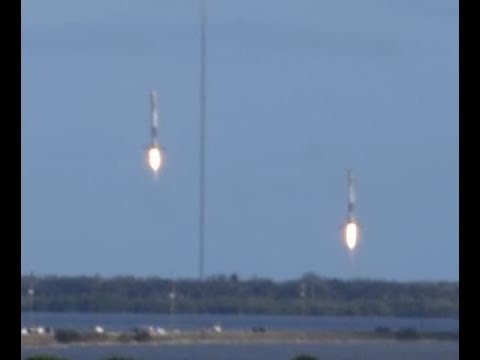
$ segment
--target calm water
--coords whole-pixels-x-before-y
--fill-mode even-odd
[[[105,346],[97,347],[93,346],[71,347],[44,349],[22,349],[21,353],[22,359],[33,354],[49,354],[63,356],[71,360],[98,360],[113,355],[121,355],[140,360],[268,360],[289,360],[300,353],[314,355],[320,360],[330,359],[339,360],[360,360],[364,359],[373,360],[448,360],[459,359],[459,351],[458,342],[424,343],[399,342],[397,343],[364,343],[342,344],[286,344],[274,345],[270,344],[240,345],[197,345],[125,346],[109,347]]]
[[[458,331],[459,322],[457,318],[431,318],[427,319],[415,318],[371,317],[338,317],[316,316],[271,316],[249,315],[176,315],[172,316],[161,314],[110,314],[96,313],[92,314],[80,313],[21,313],[22,326],[33,324],[58,328],[87,329],[99,324],[109,330],[123,330],[135,327],[150,326],[158,326],[168,328],[189,329],[209,327],[216,323],[220,323],[225,329],[249,329],[255,326],[261,326],[273,330],[321,330],[344,331],[354,330],[359,331],[370,331],[379,326],[387,326],[393,330],[408,327],[430,331]]]

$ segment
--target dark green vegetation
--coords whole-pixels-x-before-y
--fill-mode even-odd
[[[26,360],[66,360],[68,359],[62,358],[60,358],[52,356],[45,356],[39,355],[41,356],[35,356],[27,358]],[[292,359],[293,360],[317,360],[317,358],[312,356],[306,355],[299,355]],[[135,360],[132,358],[122,357],[112,356],[114,357],[110,357],[102,359],[100,360]]]
[[[299,355],[293,358],[292,360],[317,360],[317,358],[313,356],[309,355],[305,355],[301,354],[303,355]]]
[[[392,330],[387,327],[377,327],[374,332],[379,337],[390,338],[394,338],[398,340],[416,340],[425,339],[446,340],[450,340],[457,341],[459,337],[458,332],[420,332],[413,328],[401,328],[395,331]]]
[[[67,360],[67,359],[63,357],[59,357],[51,355],[36,355],[32,356],[29,357],[25,359],[27,360]]]
[[[91,332],[81,332],[71,329],[56,329],[55,332],[55,340],[61,343],[87,342],[99,342],[107,340],[107,335],[99,333]]]
[[[137,278],[128,276],[111,278],[93,277],[65,277],[51,276],[34,278],[35,296],[34,311],[66,312],[70,311],[87,312],[147,312],[168,313],[174,309],[178,313],[204,313],[287,314],[334,315],[424,316],[433,317],[457,317],[459,306],[459,289],[458,282],[425,282],[407,283],[367,280],[344,281],[335,279],[328,279],[309,274],[298,280],[276,282],[266,279],[258,279],[240,280],[236,275],[211,277],[203,281],[188,279],[175,281],[158,278]],[[22,310],[28,311],[30,307],[27,290],[32,278],[22,276],[21,298]],[[174,288],[176,293],[175,304],[170,301],[169,294]],[[304,298],[299,295],[303,288]]]
[[[69,360],[66,358],[61,357],[46,355],[36,355],[26,358],[26,360]],[[102,360],[134,360],[133,358],[117,356],[111,356],[113,357],[109,357],[101,359]]]

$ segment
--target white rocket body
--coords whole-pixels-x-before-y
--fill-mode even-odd
[[[158,105],[158,96],[156,92],[152,90],[151,95],[151,147],[154,147],[159,148],[158,133],[159,122]]]
[[[355,195],[353,177],[351,170],[349,170],[347,175],[348,185],[348,194],[347,221],[348,223],[353,222],[355,222]]]

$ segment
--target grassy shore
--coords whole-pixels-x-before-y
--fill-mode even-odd
[[[236,330],[217,332],[197,330],[193,331],[185,331],[178,333],[169,333],[161,335],[153,335],[145,334],[141,337],[127,332],[111,332],[103,334],[82,333],[77,338],[67,339],[59,339],[58,335],[44,334],[33,334],[21,336],[21,347],[54,346],[58,346],[71,344],[80,345],[105,345],[172,344],[227,343],[289,343],[308,342],[312,343],[331,342],[387,341],[458,341],[458,333],[442,333],[438,332],[422,333],[403,331],[382,333],[378,332],[339,332],[317,331],[275,331],[255,332],[243,330]]]

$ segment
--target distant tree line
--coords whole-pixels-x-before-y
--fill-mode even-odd
[[[144,278],[125,276],[106,278],[95,276],[79,276],[75,277],[55,276],[31,277],[22,275],[21,292],[21,305],[23,311],[29,311],[31,304],[28,289],[32,283],[34,287],[34,310],[56,312],[110,312],[175,313],[262,314],[348,315],[360,315],[438,317],[458,317],[459,307],[459,282],[400,282],[369,280],[350,280],[328,279],[312,274],[307,274],[297,280],[277,282],[267,279],[256,278],[241,280],[235,274],[230,276],[213,276],[201,281],[192,279],[170,280],[156,277]]]
[[[29,357],[25,360],[69,360],[66,358],[62,357],[58,357],[54,355],[34,355]],[[300,356],[296,356],[291,360],[317,360],[317,358],[313,356],[307,355],[298,355]],[[130,357],[114,356],[110,356],[112,357],[107,357],[101,360],[134,360],[134,359]]]

